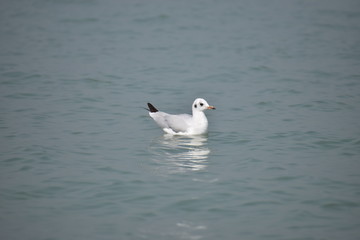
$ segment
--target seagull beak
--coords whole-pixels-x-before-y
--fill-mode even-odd
[[[208,106],[207,109],[212,109],[214,110],[217,109],[213,106]]]

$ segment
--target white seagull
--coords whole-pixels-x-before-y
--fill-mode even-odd
[[[192,115],[186,114],[182,114],[174,115],[159,111],[150,103],[148,103],[149,110],[149,114],[160,127],[166,133],[174,135],[198,135],[203,134],[207,132],[208,125],[208,121],[204,112],[204,110],[209,109],[215,109],[215,107],[208,104],[207,101],[201,98],[196,98],[192,105]]]

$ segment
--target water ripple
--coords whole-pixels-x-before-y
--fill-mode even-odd
[[[149,151],[152,155],[152,160],[156,165],[159,171],[163,172],[172,173],[183,173],[189,171],[197,171],[204,170],[207,166],[207,160],[211,150],[207,146],[207,136],[176,136],[164,135],[164,136],[154,139],[149,147]]]

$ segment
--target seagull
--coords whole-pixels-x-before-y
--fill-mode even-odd
[[[154,119],[154,120],[165,133],[173,135],[199,135],[203,134],[207,132],[208,125],[208,121],[204,112],[204,110],[211,109],[215,109],[215,107],[208,104],[207,101],[201,98],[196,98],[192,105],[192,115],[186,114],[182,114],[174,115],[159,111],[151,103],[147,103],[150,117]]]

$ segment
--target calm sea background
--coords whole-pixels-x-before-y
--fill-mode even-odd
[[[48,0],[2,0],[0,7],[0,239],[18,240],[99,239],[151,240],[184,239],[194,240],[279,239],[307,240],[334,239],[360,240],[360,2],[356,0],[264,0],[186,1]],[[203,97],[218,110],[207,112],[209,123],[209,135],[194,137],[165,137],[144,109],[149,101],[161,110],[172,113],[190,113],[193,99]]]

